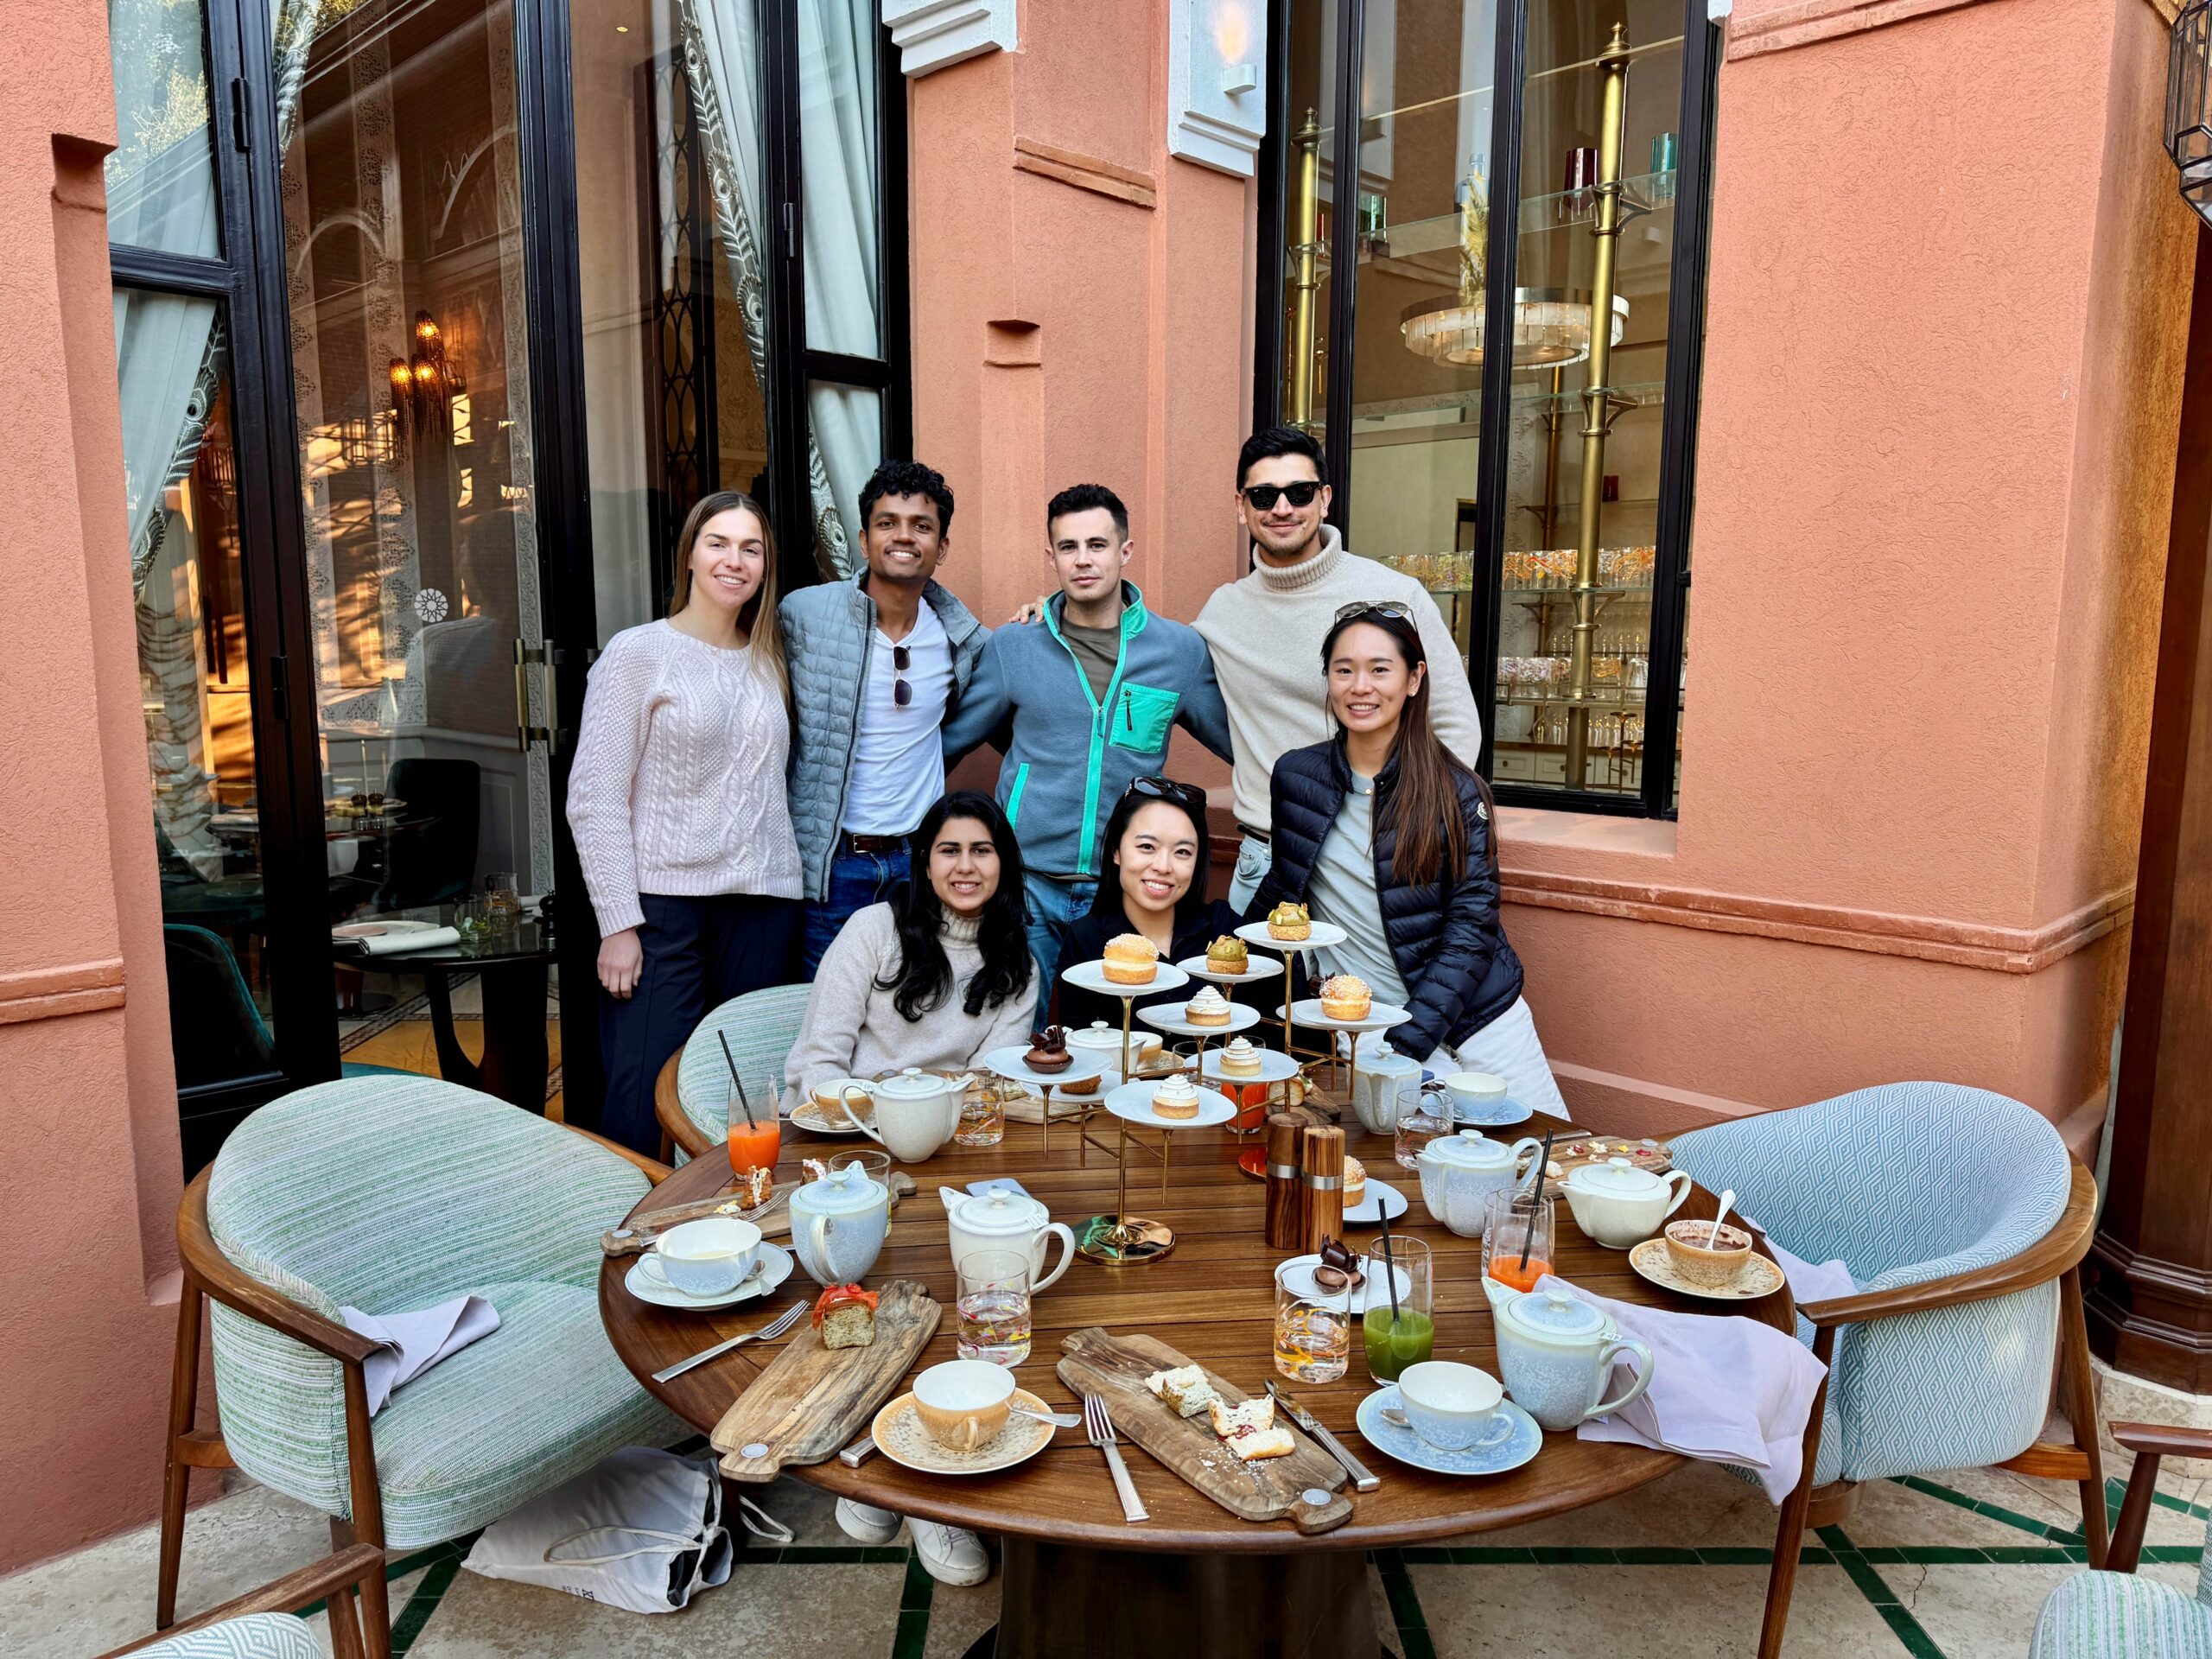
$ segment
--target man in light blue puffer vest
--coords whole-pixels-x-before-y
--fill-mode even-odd
[[[944,790],[941,727],[969,684],[989,632],[951,594],[931,579],[947,544],[954,504],[950,486],[936,470],[912,461],[884,462],[863,486],[858,505],[864,569],[855,577],[793,591],[779,605],[796,715],[789,772],[790,808],[801,860],[804,899],[804,973],[810,980],[823,953],[854,912],[882,900],[909,870],[906,838]]]
[[[1231,759],[1228,715],[1206,645],[1192,628],[1152,614],[1122,571],[1133,550],[1126,507],[1109,488],[1090,483],[1060,491],[1047,507],[1047,559],[1059,587],[1036,622],[1001,628],[989,637],[972,680],[944,729],[944,753],[949,766],[986,741],[1005,751],[995,796],[1015,829],[1023,855],[1031,945],[1040,970],[1040,1008],[1050,998],[1065,929],[1090,910],[1098,880],[1111,877],[1111,850],[1098,847],[1100,830],[1134,778],[1163,772],[1172,728],[1180,723],[1217,756]]]

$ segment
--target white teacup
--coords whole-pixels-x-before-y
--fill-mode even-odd
[[[751,1273],[756,1262],[762,1236],[760,1227],[750,1222],[729,1217],[712,1217],[678,1224],[658,1236],[645,1261],[650,1273],[653,1268],[676,1289],[694,1296],[719,1295],[736,1288]]]
[[[916,1412],[931,1437],[949,1451],[967,1455],[993,1440],[1005,1426],[1009,1416],[1008,1405],[1016,1385],[1011,1370],[982,1360],[957,1360],[931,1366],[917,1376],[912,1391]]]
[[[1461,1072],[1447,1075],[1443,1081],[1459,1122],[1478,1126],[1499,1126],[1510,1112],[1507,1079],[1493,1074]]]
[[[1401,1374],[1396,1385],[1405,1414],[1416,1437],[1440,1451],[1462,1451],[1493,1443],[1511,1425],[1499,1410],[1504,1394],[1499,1380],[1481,1369],[1456,1362],[1428,1361],[1408,1366]]]

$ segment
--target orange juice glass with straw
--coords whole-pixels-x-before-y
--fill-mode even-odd
[[[780,1123],[772,1083],[763,1088],[763,1100],[757,1105],[752,1103],[744,1087],[725,1032],[716,1032],[728,1065],[733,1089],[727,1116],[728,1129],[726,1144],[734,1174],[741,1176],[760,1168],[772,1169],[779,1156]]]
[[[1486,1202],[1484,1238],[1484,1270],[1486,1276],[1516,1290],[1532,1290],[1543,1275],[1552,1271],[1554,1203],[1514,1189],[1502,1189],[1491,1193]]]

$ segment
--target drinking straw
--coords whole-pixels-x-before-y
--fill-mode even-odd
[[[726,1032],[718,1030],[716,1033],[748,1124],[748,1128],[757,1129],[757,1124],[751,1111],[735,1063],[728,1041]]]
[[[1391,1253],[1391,1244],[1387,1204],[1378,1192],[1377,1206],[1381,1222],[1382,1251],[1392,1307],[1392,1332],[1394,1337],[1397,1334],[1402,1316],[1395,1283],[1395,1265]]]
[[[1541,1189],[1548,1167],[1548,1158],[1555,1130],[1547,1130],[1538,1158],[1534,1161],[1532,1185],[1534,1190],[1528,1220],[1524,1227],[1524,1243],[1518,1267],[1525,1270],[1533,1244],[1534,1217],[1541,1200]]]

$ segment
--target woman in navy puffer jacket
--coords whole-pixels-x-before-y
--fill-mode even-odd
[[[1249,913],[1258,919],[1282,900],[1307,903],[1313,917],[1345,929],[1346,941],[1319,951],[1325,969],[1365,980],[1377,1002],[1405,1007],[1408,1017],[1386,1033],[1390,1045],[1440,1073],[1480,1071],[1505,1077],[1512,1098],[1553,1116],[1567,1116],[1522,993],[1522,966],[1503,934],[1490,791],[1443,748],[1428,723],[1427,668],[1418,628],[1401,605],[1381,603],[1346,607],[1324,641],[1322,654],[1331,710],[1340,729],[1331,741],[1283,754],[1272,776],[1273,866]]]

